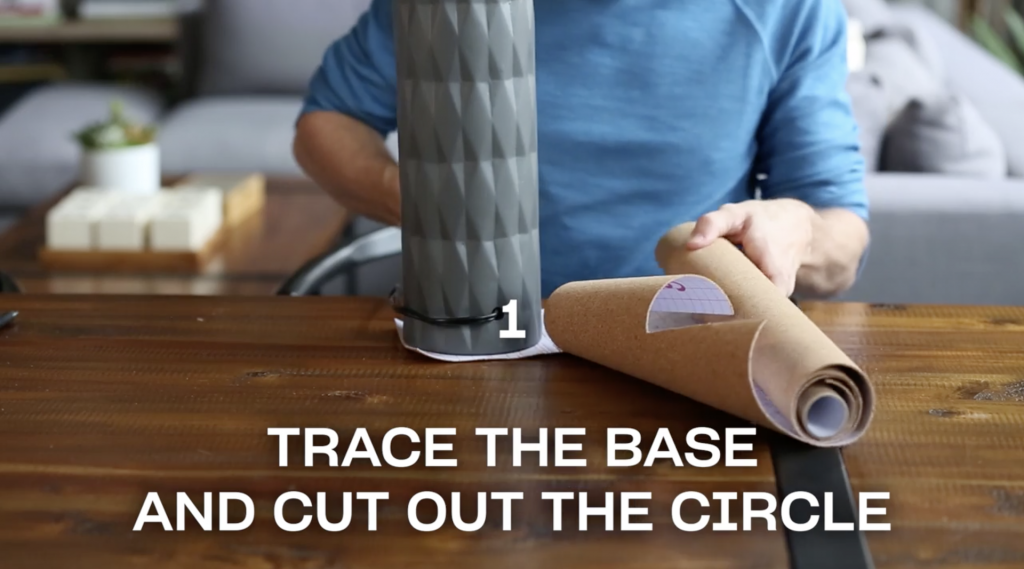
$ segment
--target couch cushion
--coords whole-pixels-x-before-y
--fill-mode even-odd
[[[847,91],[850,97],[853,111],[858,127],[858,139],[861,153],[864,158],[867,171],[871,172],[878,171],[883,141],[889,122],[888,110],[885,92],[879,80],[871,74],[863,72],[849,74],[847,82]]]
[[[934,43],[943,60],[946,81],[955,91],[964,95],[971,101],[986,120],[1000,135],[1008,155],[1009,169],[1012,176],[1024,178],[1024,112],[1024,80],[1011,69],[993,57],[982,47],[925,7],[901,4],[893,7],[893,12],[901,21],[926,34]]]
[[[309,80],[330,44],[349,31],[370,4],[370,0],[207,0],[204,28],[203,55],[200,89],[204,94],[281,93],[297,94],[305,92]]]
[[[868,41],[866,63],[863,72],[873,77],[883,89],[890,122],[894,120],[906,107],[911,101],[932,99],[941,96],[945,90],[941,82],[932,73],[923,60],[906,40],[900,37],[880,37]]]
[[[201,98],[182,104],[167,117],[161,129],[160,140],[164,172],[168,174],[182,174],[200,170],[213,171],[261,171],[268,174],[297,175],[301,172],[293,157],[292,148],[295,122],[302,104],[301,96],[228,96]]]
[[[81,151],[72,134],[91,123],[108,117],[111,101],[117,99],[122,101],[128,116],[141,122],[152,123],[157,121],[162,111],[162,102],[157,95],[144,89],[120,86],[74,83],[60,83],[39,88],[26,95],[0,119],[0,207],[28,207],[46,199],[73,183],[78,174]]]
[[[897,37],[903,39],[915,52],[934,78],[940,82],[945,82],[945,64],[941,50],[931,34],[914,21],[908,21],[898,20],[898,23],[887,29],[884,37]]]
[[[992,179],[1005,178],[1008,170],[1005,150],[997,134],[984,120],[971,103],[961,96],[948,95],[933,101],[913,101],[890,127],[885,143],[883,166],[886,171],[924,172]]]
[[[1024,111],[1024,99],[1017,102],[994,102],[987,104],[974,102],[978,111],[986,121],[999,135],[1007,155],[1009,176],[1024,179]]]
[[[843,3],[850,18],[858,20],[863,27],[864,35],[871,36],[893,24],[893,16],[886,0],[843,0]]]

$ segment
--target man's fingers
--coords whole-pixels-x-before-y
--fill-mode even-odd
[[[761,250],[756,254],[752,254],[749,250],[745,250],[751,260],[765,276],[787,296],[791,295],[795,287],[795,280],[796,276],[793,270],[787,266],[771,252]]]
[[[699,249],[710,244],[720,237],[726,237],[741,232],[746,221],[747,214],[745,209],[737,205],[727,205],[714,212],[704,215],[699,219],[688,243],[689,249]]]
[[[795,275],[789,274],[775,277],[771,279],[774,285],[782,291],[784,295],[788,297],[792,295],[795,289]]]
[[[772,283],[787,295],[791,295],[796,287],[796,278],[804,252],[796,250],[795,239],[788,233],[793,230],[787,225],[787,219],[771,215],[775,210],[768,209],[764,202],[745,202],[738,204],[728,204],[715,211],[703,216],[698,221],[686,246],[691,250],[700,250],[720,238],[726,238],[738,245],[742,245],[744,253]]]
[[[787,296],[791,296],[795,289],[796,274],[794,268],[789,266],[776,256],[769,254],[759,259],[752,259],[761,271]]]
[[[789,297],[795,288],[795,262],[791,260],[785,251],[781,251],[772,241],[770,235],[765,232],[765,228],[760,224],[752,223],[743,237],[742,242],[745,254],[772,283]]]

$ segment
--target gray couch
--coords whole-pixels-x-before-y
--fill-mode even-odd
[[[126,99],[129,110],[142,119],[161,120],[164,168],[169,175],[196,170],[257,170],[284,175],[301,173],[290,152],[293,127],[307,82],[328,43],[349,29],[370,0],[260,0],[258,8],[252,0],[206,0],[204,31],[200,34],[197,96],[169,109],[151,94],[115,86],[57,85],[38,90],[0,119],[0,208],[21,208],[48,197],[74,179],[78,154],[67,133],[102,115],[105,102],[115,96]],[[916,7],[899,7],[891,16],[930,46],[922,55],[931,63],[941,62],[941,81],[970,100],[1001,138],[1011,177],[988,178],[934,174],[872,172],[867,180],[872,202],[873,245],[862,278],[845,299],[884,303],[916,302],[1024,305],[1024,246],[1024,129],[1024,82],[935,15]],[[360,293],[382,294],[395,282],[395,263],[374,267],[360,275]],[[360,221],[356,232],[372,230],[375,225]],[[878,144],[884,147],[884,132],[878,132]],[[398,154],[393,136],[388,145]]]
[[[1024,305],[1024,146],[1024,80],[947,23],[924,8],[912,5],[893,6],[890,16],[905,30],[933,74],[952,94],[965,97],[997,137],[1005,154],[1005,173],[1001,176],[982,175],[970,176],[917,173],[872,172],[866,180],[871,201],[872,246],[861,279],[843,299],[881,303],[938,303]],[[961,141],[963,148],[970,148],[971,140]]]
[[[161,137],[165,170],[170,173],[204,170],[231,169],[260,170],[271,174],[298,175],[302,173],[292,157],[291,143],[304,92],[328,45],[351,28],[369,4],[369,0],[260,0],[258,7],[246,0],[209,0],[200,36],[197,96],[171,110],[164,120]],[[393,151],[397,153],[397,141],[391,140]]]

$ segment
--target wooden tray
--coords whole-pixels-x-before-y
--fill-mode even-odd
[[[223,226],[207,243],[201,250],[195,252],[115,251],[73,251],[48,249],[44,245],[39,251],[38,256],[40,261],[47,269],[67,271],[129,273],[193,273],[201,271],[219,251],[224,240],[227,228]]]

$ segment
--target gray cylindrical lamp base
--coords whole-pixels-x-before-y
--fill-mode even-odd
[[[403,292],[405,307],[432,318],[482,318],[516,300],[517,329],[525,331],[524,339],[502,338],[500,332],[509,329],[509,317],[483,324],[440,326],[406,316],[404,326],[405,339],[412,347],[445,354],[486,355],[518,351],[535,345],[540,339],[541,318],[537,138],[533,0],[393,0],[398,80],[398,113],[403,230]]]

